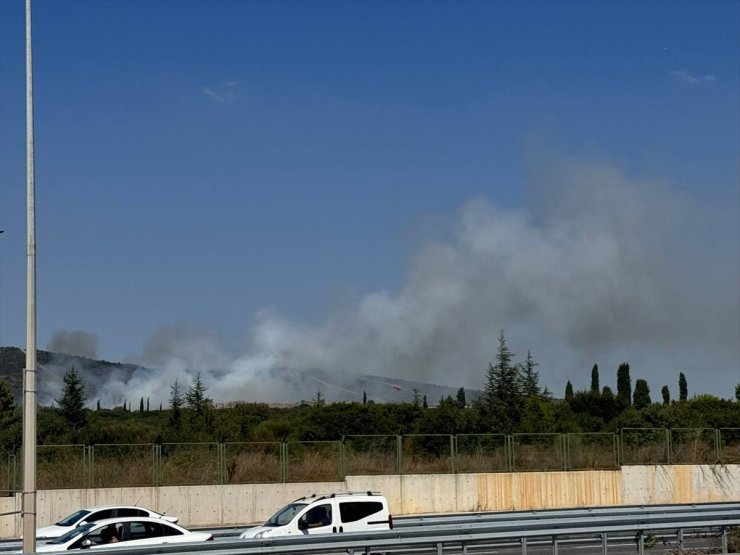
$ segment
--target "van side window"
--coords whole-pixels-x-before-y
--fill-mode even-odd
[[[340,502],[339,506],[341,519],[344,523],[357,521],[371,515],[381,511],[383,508],[382,502],[349,502]]]
[[[318,527],[327,526],[332,523],[331,504],[323,504],[312,508],[304,514],[301,518],[306,524],[308,529]]]

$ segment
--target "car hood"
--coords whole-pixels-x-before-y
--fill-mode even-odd
[[[273,527],[263,526],[254,526],[246,530],[240,535],[240,539],[250,539],[254,538],[258,534],[264,532],[269,532],[268,536],[271,535],[274,529]]]
[[[65,527],[54,525],[49,526],[37,529],[36,534],[36,539],[49,538],[55,538],[61,536],[66,533],[72,529],[72,527]]]

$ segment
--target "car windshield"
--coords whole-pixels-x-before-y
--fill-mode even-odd
[[[264,525],[273,527],[278,526],[283,526],[289,523],[300,510],[308,504],[304,503],[291,503],[281,509],[270,518]]]
[[[90,530],[94,525],[94,523],[87,523],[83,525],[73,529],[61,536],[50,541],[46,542],[46,543],[54,545],[63,544],[69,541],[74,538],[78,537],[83,534]]]
[[[73,526],[77,522],[90,513],[90,511],[86,510],[81,510],[72,514],[56,523],[57,526]]]

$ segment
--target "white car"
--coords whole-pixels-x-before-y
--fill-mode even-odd
[[[362,531],[387,530],[394,528],[386,498],[379,493],[367,492],[346,492],[312,496],[300,498],[282,508],[261,526],[250,528],[240,535],[241,539],[253,539],[276,537],[276,536],[325,534]]]
[[[47,542],[38,542],[36,549],[36,553],[43,553],[82,549],[107,549],[196,542],[214,540],[213,535],[206,532],[195,532],[189,531],[176,524],[160,518],[140,517],[120,517],[102,520],[92,523],[87,523],[75,528],[63,535]]]
[[[84,508],[64,518],[53,525],[37,529],[36,539],[50,539],[59,537],[81,525],[88,523],[97,522],[104,519],[123,517],[143,517],[160,518],[173,523],[178,522],[178,517],[166,516],[145,508],[133,506],[100,506],[96,507]]]

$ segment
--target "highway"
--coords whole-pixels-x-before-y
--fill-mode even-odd
[[[133,549],[120,545],[113,549],[95,549],[96,553],[116,553],[120,555],[142,555],[146,553],[213,553],[217,555],[236,555],[304,553],[389,553],[431,555],[454,554],[559,554],[579,555],[587,553],[629,554],[640,553],[678,553],[679,546],[693,550],[713,548],[721,553],[727,540],[720,533],[729,527],[740,526],[740,503],[717,503],[710,504],[622,507],[493,513],[469,513],[395,518],[394,530],[386,532],[363,532],[327,535],[317,535],[256,540],[239,540],[237,535],[247,527],[210,529],[217,539],[211,543]],[[21,547],[20,541],[0,541],[0,551],[18,551]]]

